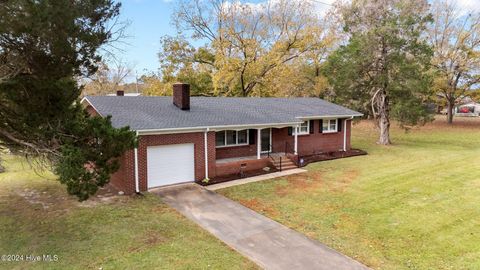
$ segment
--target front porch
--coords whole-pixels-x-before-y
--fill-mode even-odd
[[[273,173],[298,168],[298,166],[283,152],[278,152],[276,153],[262,153],[259,158],[255,155],[245,156],[217,159],[215,164],[216,176],[212,181],[212,183],[219,183],[232,180],[239,179]]]
[[[313,161],[313,156],[326,152],[346,152],[349,148],[349,137],[350,121],[333,120],[329,122],[321,120],[310,120],[291,125],[267,126],[245,129],[217,129],[213,130],[211,139],[215,139],[214,158],[212,162],[212,171],[215,170],[212,177],[212,182],[226,181],[279,171],[294,169],[305,164],[303,157],[309,156],[308,161]]]
[[[298,167],[291,158],[296,156],[297,152],[298,138],[296,132],[292,132],[292,127],[279,126],[277,127],[266,127],[254,129],[234,130],[216,130],[215,135],[216,142],[215,149],[215,173],[216,177],[211,181],[219,182],[248,177],[296,168]]]

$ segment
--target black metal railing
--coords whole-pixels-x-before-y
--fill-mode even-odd
[[[276,168],[276,166],[277,161],[274,156],[270,155],[273,153],[273,147],[270,143],[269,146],[269,151],[268,149],[267,153],[268,159],[269,157]],[[283,157],[279,156],[279,161],[278,159],[279,165],[280,166],[276,169],[279,169],[279,171],[282,171],[282,158]]]
[[[272,149],[272,145],[270,144],[269,143],[268,148],[267,154],[268,158],[271,158]]]

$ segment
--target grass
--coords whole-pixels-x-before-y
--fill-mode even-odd
[[[448,127],[440,117],[433,123],[407,133],[397,128],[392,129],[393,146],[381,146],[374,144],[378,136],[371,122],[363,122],[353,127],[352,142],[354,147],[366,150],[370,155],[310,164],[307,173],[224,189],[220,193],[350,256],[375,269],[480,269],[480,120],[457,118],[454,127]]]
[[[7,172],[0,174],[0,255],[9,254],[58,255],[58,262],[5,262],[0,260],[0,269],[170,269],[256,269],[255,265],[162,203],[156,195],[148,195],[142,198],[119,196],[107,201],[96,200],[81,204],[65,193],[65,187],[53,180],[53,176],[48,174],[42,177],[34,173],[20,158],[4,154],[2,163],[6,164]]]

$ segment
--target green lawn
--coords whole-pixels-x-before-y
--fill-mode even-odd
[[[376,133],[371,123],[363,122],[353,128],[353,146],[368,151],[370,155],[311,164],[307,167],[308,173],[225,189],[221,193],[261,213],[326,244],[376,269],[480,269],[480,120],[456,118],[457,122],[453,127],[446,127],[443,117],[436,122],[406,133],[395,127],[392,132],[393,146],[380,146],[375,144]]]
[[[38,255],[49,254],[58,256],[58,262],[14,263],[0,262],[0,269],[101,269],[176,269],[256,269],[255,265],[162,203],[157,196],[149,195],[143,198],[120,197],[108,202],[93,201],[86,203],[80,203],[65,193],[65,187],[54,181],[52,174],[43,178],[35,174],[27,165],[22,163],[20,158],[4,155],[4,162],[8,171],[0,174],[0,254],[29,254]]]

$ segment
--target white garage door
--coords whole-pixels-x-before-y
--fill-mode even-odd
[[[147,147],[147,166],[148,188],[156,187],[166,185],[185,182],[194,181],[194,144],[178,144],[174,145]]]

